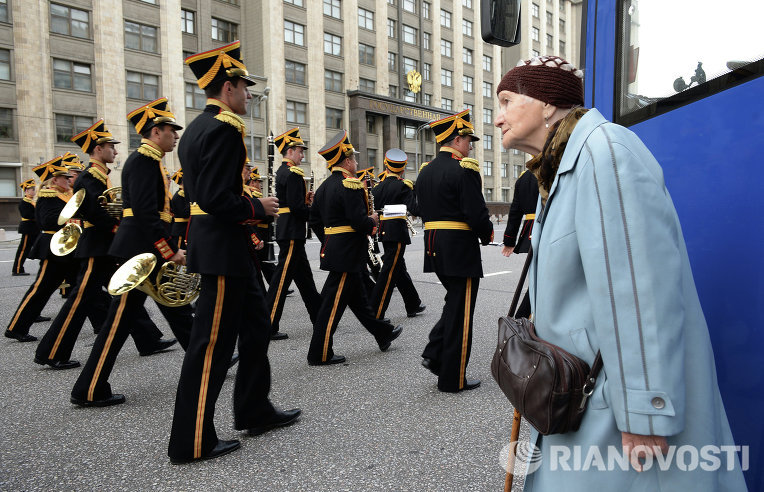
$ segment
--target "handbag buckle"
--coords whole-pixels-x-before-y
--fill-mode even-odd
[[[596,382],[596,378],[589,378],[582,388],[582,393],[583,395],[579,409],[581,411],[585,408],[587,400],[593,393]]]

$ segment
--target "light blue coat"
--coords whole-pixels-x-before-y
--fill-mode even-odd
[[[680,471],[682,464],[692,468],[692,449],[685,448],[665,472],[656,463],[642,474],[615,464],[615,471],[599,471],[608,465],[608,445],[621,452],[621,430],[635,434],[667,436],[669,446],[695,445],[697,462],[713,469],[712,447],[701,453],[703,445],[734,445],[719,390],[707,326],[699,303],[677,214],[663,180],[662,168],[637,136],[625,128],[609,122],[594,108],[581,119],[571,135],[543,213],[539,204],[532,236],[534,256],[529,275],[531,299],[538,335],[591,363],[599,349],[605,362],[579,431],[540,438],[541,468],[527,476],[526,491],[687,491],[746,490],[737,456],[730,461],[733,470],[726,470],[727,454],[715,452],[722,465],[722,471],[706,471],[695,465],[695,471]],[[552,463],[551,456],[565,457],[564,449],[550,446],[571,446],[567,466],[589,471],[566,471],[562,459]],[[580,464],[575,463],[575,445],[579,445]],[[534,430],[530,442],[540,437]]]

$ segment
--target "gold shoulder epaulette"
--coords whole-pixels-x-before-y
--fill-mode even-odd
[[[305,176],[305,172],[300,168],[296,166],[290,166],[289,169],[290,172],[293,172],[303,177]]]
[[[105,175],[94,167],[90,167],[89,169],[88,167],[88,172],[97,179],[105,185],[107,184],[107,179]]]
[[[479,173],[480,172],[480,168],[479,164],[477,160],[472,158],[463,158],[460,162],[460,164],[463,168],[472,170]]]
[[[45,198],[54,198],[58,196],[58,192],[56,190],[50,189],[43,189],[38,193],[38,197]]]
[[[349,177],[344,179],[343,180],[343,186],[350,189],[363,189],[364,187],[363,183],[357,178]]]
[[[420,173],[429,163],[430,162],[426,162],[422,163],[419,169]]]
[[[224,110],[214,117],[218,120],[234,126],[240,133],[245,134],[245,124],[243,119],[234,113],[229,111]]]
[[[403,183],[410,188],[413,189],[414,185],[412,181],[407,179],[402,179]]]

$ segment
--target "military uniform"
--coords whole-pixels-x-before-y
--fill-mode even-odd
[[[5,336],[24,342],[37,341],[36,337],[29,335],[30,326],[37,318],[50,297],[67,276],[76,275],[77,264],[71,254],[61,257],[54,255],[50,249],[51,238],[61,227],[58,223],[59,214],[71,196],[71,191],[49,187],[39,192],[35,208],[35,217],[41,231],[32,248],[28,257],[41,260],[36,280],[28,289],[6,329]],[[60,164],[63,157],[59,156],[33,169],[43,183],[48,177],[69,176],[67,169]]]
[[[308,259],[305,251],[306,227],[309,216],[309,210],[304,173],[294,162],[285,157],[275,176],[275,188],[280,207],[276,227],[276,237],[279,247],[278,263],[275,269],[267,295],[267,303],[269,310],[272,333],[279,333],[279,323],[287,293],[293,279],[296,283],[312,323],[314,322],[321,303],[321,298],[316,288]],[[296,127],[273,139],[275,144],[281,153],[285,155],[288,149],[298,147],[306,148]]]
[[[170,207],[173,218],[171,229],[171,240],[177,249],[187,249],[185,237],[190,216],[190,205],[184,189],[179,189],[173,196],[170,203]],[[171,179],[180,186],[182,183],[183,170],[178,170],[173,175]]]
[[[476,386],[467,384],[466,369],[470,354],[472,333],[472,320],[482,269],[479,243],[488,244],[493,236],[493,228],[483,196],[480,168],[475,160],[467,159],[455,150],[444,145],[440,149],[436,157],[420,170],[415,189],[425,229],[425,245],[424,272],[435,272],[447,291],[442,316],[430,332],[429,341],[422,355],[430,369],[438,375],[438,388],[442,391],[453,392]],[[469,109],[431,124],[438,143],[448,142],[453,135],[472,136],[472,126],[469,122]]]
[[[157,258],[157,264],[161,265],[175,254],[176,250],[171,242],[169,231],[171,217],[169,207],[169,194],[162,159],[165,153],[153,142],[144,138],[139,148],[127,158],[122,173],[122,187],[123,217],[108,252],[120,263],[138,254],[152,252]],[[97,336],[89,357],[71,392],[71,402],[85,406],[101,406],[124,402],[124,396],[112,393],[108,378],[123,344],[133,328],[135,321],[142,311],[147,295],[139,289],[134,289],[112,298],[105,323]],[[167,98],[161,98],[128,114],[128,118],[139,133],[161,124],[169,125],[177,129],[182,128],[174,121],[174,116],[167,107]],[[188,345],[193,314],[189,306],[169,307],[156,303],[166,320],[184,350]],[[159,269],[158,265],[149,276],[149,280],[154,281]]]
[[[372,310],[377,318],[383,318],[389,304],[394,288],[398,288],[403,298],[405,308],[408,316],[414,316],[423,309],[421,300],[407,270],[404,256],[406,245],[411,244],[407,223],[406,214],[380,217],[380,235],[384,250],[381,270],[375,287],[371,295],[371,304]],[[407,160],[406,154],[399,149],[391,149],[386,153],[385,164],[387,171],[380,183],[372,189],[375,205],[378,210],[383,210],[386,205],[405,205],[408,212],[415,216],[419,214],[412,182],[401,178],[397,173],[404,172]]]
[[[526,253],[530,250],[531,233],[535,217],[535,212],[539,194],[537,180],[534,174],[525,170],[515,182],[515,192],[508,216],[507,225],[504,233],[503,244],[508,247],[514,247],[513,253]]]
[[[35,204],[34,199],[24,196],[19,203],[18,207],[21,219],[18,230],[21,237],[14,261],[12,271],[13,276],[24,275],[28,275],[24,269],[24,263],[29,254],[31,248],[40,232],[35,219]],[[19,185],[24,192],[29,188],[35,188],[35,179],[30,179],[23,182]]]
[[[214,425],[214,409],[227,372],[238,336],[239,365],[234,386],[234,428],[251,430],[273,420],[279,413],[268,398],[271,379],[267,353],[270,329],[263,291],[255,277],[255,267],[249,252],[251,237],[246,225],[268,218],[261,201],[244,193],[242,172],[247,156],[243,138],[246,131],[243,120],[227,106],[216,99],[208,99],[204,111],[189,124],[179,145],[179,155],[184,171],[184,186],[191,205],[191,217],[188,233],[188,270],[201,273],[201,292],[198,299],[190,346],[184,359],[179,381],[168,451],[171,462],[182,463],[214,457],[236,449],[240,442],[219,440]],[[204,89],[210,84],[240,77],[252,84],[240,59],[240,43],[237,41],[221,48],[188,57],[186,62],[197,77],[199,86]],[[295,410],[292,420],[300,413]]]
[[[402,330],[400,326],[394,328],[390,323],[375,318],[368,303],[368,298],[361,276],[366,264],[368,246],[367,237],[374,230],[375,222],[369,217],[363,183],[339,166],[345,159],[354,155],[355,151],[348,139],[346,131],[340,131],[319,153],[325,158],[332,173],[317,190],[311,210],[310,223],[321,241],[320,260],[321,269],[329,272],[321,294],[322,302],[313,327],[313,333],[307,358],[310,365],[341,363],[346,358],[334,354],[332,347],[334,332],[347,305],[362,324],[375,338],[381,350],[385,351]]]

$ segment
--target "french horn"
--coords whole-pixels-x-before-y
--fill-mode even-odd
[[[76,249],[77,244],[82,233],[81,227],[74,223],[67,223],[76,213],[84,201],[85,195],[85,189],[79,189],[68,201],[60,213],[57,221],[58,225],[64,226],[52,236],[50,244],[50,249],[53,254],[57,256],[63,256],[67,255]]]
[[[141,253],[128,260],[114,273],[109,282],[107,291],[112,295],[121,295],[137,288],[162,305],[170,307],[177,307],[189,304],[197,298],[200,292],[201,278],[199,274],[188,273],[185,267],[169,261],[162,264],[154,281],[150,280],[149,276],[156,266],[158,258],[152,253]]]
[[[108,188],[98,197],[98,203],[106,210],[109,215],[119,221],[122,219],[123,210],[122,193],[122,189],[121,185],[116,187]]]

